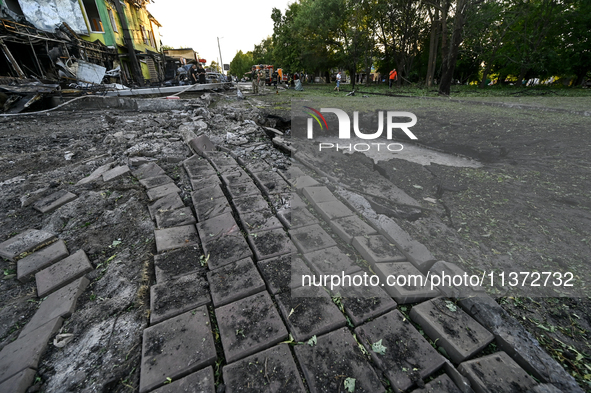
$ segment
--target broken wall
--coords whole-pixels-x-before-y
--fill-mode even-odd
[[[18,0],[24,15],[27,20],[37,28],[42,31],[53,32],[62,22],[66,22],[70,27],[74,31],[78,34],[88,35],[89,34],[84,17],[79,4],[77,0]]]

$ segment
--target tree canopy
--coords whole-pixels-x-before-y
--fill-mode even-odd
[[[338,69],[347,71],[354,83],[356,74],[376,71],[385,76],[394,67],[400,76],[398,83],[424,83],[429,87],[437,80],[440,94],[448,94],[451,83],[479,81],[483,88],[492,76],[502,82],[508,77],[517,85],[531,78],[558,76],[573,79],[578,86],[591,73],[591,2],[587,0],[310,0],[299,0],[290,4],[284,12],[274,7],[271,15],[274,25],[273,34],[254,47],[248,68],[254,64],[273,64],[292,72],[301,71],[327,76]],[[233,61],[244,61],[245,54],[239,52]]]

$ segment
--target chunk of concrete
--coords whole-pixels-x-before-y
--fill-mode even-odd
[[[14,261],[16,257],[24,253],[31,251],[44,244],[52,241],[57,237],[54,234],[39,230],[29,229],[1,243],[0,244],[0,257]]]

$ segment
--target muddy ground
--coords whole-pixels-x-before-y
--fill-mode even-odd
[[[259,97],[261,111],[277,116],[286,116],[289,99],[304,100],[312,107],[333,107],[372,113],[377,109],[413,112],[419,120],[412,129],[419,141],[411,142],[401,133],[394,138],[403,144],[424,146],[439,152],[472,159],[482,164],[479,168],[456,167],[438,164],[424,165],[397,158],[393,153],[390,159],[375,161],[364,153],[344,154],[333,150],[320,154],[317,147],[304,146],[315,165],[337,181],[363,192],[372,176],[382,175],[420,202],[423,208],[422,212],[378,201],[399,224],[432,252],[437,259],[455,263],[471,273],[493,272],[497,278],[495,288],[489,292],[537,338],[540,343],[591,392],[591,308],[590,295],[591,233],[591,118],[569,111],[577,111],[590,100],[581,97],[581,105],[572,106],[573,97],[562,103],[556,98],[549,99],[546,107],[542,97],[533,97],[530,103],[522,97],[520,104],[537,107],[530,110],[504,107],[502,98],[496,99],[498,106],[428,99],[382,97],[358,94],[354,97],[344,97],[321,88],[309,87],[303,92],[284,91]],[[530,278],[524,287],[499,286],[498,276],[503,273],[536,271],[573,272],[572,287],[530,287]],[[378,128],[375,123],[367,133]]]
[[[148,286],[153,284],[154,224],[146,208],[148,201],[143,187],[130,176],[107,183],[92,183],[77,187],[75,183],[104,163],[127,164],[130,158],[141,156],[155,159],[181,189],[181,199],[190,198],[190,184],[179,162],[190,154],[178,130],[183,124],[197,134],[206,133],[215,143],[240,143],[241,138],[248,138],[256,123],[287,130],[292,98],[306,98],[317,95],[329,100],[338,98],[308,89],[304,93],[284,91],[237,100],[233,93],[192,97],[181,110],[152,112],[101,110],[54,111],[42,116],[0,118],[0,242],[29,228],[50,230],[66,241],[70,253],[83,248],[96,270],[90,274],[91,284],[79,299],[75,314],[63,326],[62,333],[74,333],[74,340],[61,349],[50,345],[39,365],[37,384],[45,392],[129,392],[138,390],[141,333],[148,324]],[[333,154],[323,171],[345,183],[352,180],[343,174],[363,164],[363,172],[386,177],[423,205],[420,214],[400,215],[396,221],[439,259],[459,264],[468,271],[517,268],[521,270],[566,269],[574,272],[577,296],[533,297],[499,288],[499,303],[516,316],[583,386],[591,379],[591,346],[591,309],[588,296],[591,229],[590,174],[591,118],[571,114],[487,107],[434,100],[358,97],[346,97],[353,110],[368,110],[385,107],[414,112],[420,120],[414,129],[422,145],[446,152],[465,155],[483,163],[481,168],[465,168],[434,165],[425,166],[394,158],[376,163],[366,155]],[[17,337],[38,306],[34,283],[22,284],[15,278],[15,263],[0,260],[0,349]],[[42,215],[30,206],[34,199],[64,188],[79,197],[58,211]],[[270,141],[263,137],[259,139],[266,155],[283,165],[285,154],[271,149]],[[391,206],[396,217],[397,206]]]

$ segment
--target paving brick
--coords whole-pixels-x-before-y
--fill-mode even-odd
[[[244,166],[246,170],[252,174],[254,174],[262,172],[268,172],[273,170],[273,166],[268,163],[264,161],[257,161],[251,162],[253,161],[246,162],[243,160],[239,158],[237,161],[243,166]]]
[[[272,258],[280,255],[289,254],[296,249],[284,230],[281,228],[258,232],[247,236],[247,239],[253,251],[257,261],[261,261],[265,259]]]
[[[193,247],[198,246],[199,242],[198,235],[194,225],[187,225],[164,229],[156,229],[154,232],[157,252],[161,252],[174,249],[188,247]]]
[[[478,296],[458,299],[458,304],[489,331],[495,335],[495,341],[499,348],[508,354],[523,368],[541,382],[551,383],[566,392],[582,392],[575,379],[544,350],[537,341],[518,321],[513,318],[492,298],[480,293]]]
[[[128,160],[128,165],[131,167],[138,167],[142,165],[150,163],[154,161],[158,161],[154,158],[150,157],[139,156],[135,156],[133,157],[129,157]]]
[[[215,151],[215,147],[206,135],[201,135],[197,137],[192,139],[188,143],[193,150],[197,153],[203,155],[204,152]]]
[[[77,186],[89,183],[97,180],[102,177],[103,173],[107,172],[112,167],[113,163],[108,163],[99,167],[95,170],[88,176],[82,179],[75,184]]]
[[[261,192],[256,185],[252,182],[244,182],[246,183],[234,184],[227,187],[228,192],[231,198],[238,198],[246,196],[255,195],[260,195]]]
[[[183,161],[183,166],[188,174],[189,178],[198,178],[203,177],[202,172],[204,171],[213,170],[213,168],[207,159],[201,157],[197,155],[193,155],[193,156]]]
[[[194,205],[198,221],[201,222],[214,218],[221,215],[228,214],[232,214],[232,209],[226,197],[219,197],[221,198],[209,199],[205,200],[201,202],[197,205]]]
[[[527,392],[530,393],[562,393],[564,392],[553,385],[549,384],[539,384],[541,385],[537,385]]]
[[[223,175],[230,174],[242,170],[240,166],[236,164],[234,165],[224,166],[220,166],[216,168],[216,172],[218,176],[223,177]]]
[[[331,289],[333,296],[341,297],[340,301],[343,306],[345,312],[350,319],[354,326],[358,326],[369,319],[374,318],[396,308],[397,304],[380,286],[375,286],[371,285],[372,280],[370,274],[359,272],[351,275],[351,281],[342,282],[340,286]]]
[[[21,371],[5,381],[0,384],[0,392],[13,393],[25,393],[32,384],[36,374],[36,370],[29,368]]]
[[[351,216],[333,219],[329,223],[333,231],[343,240],[348,243],[352,243],[354,237],[361,236],[368,236],[377,234],[376,230],[362,220],[356,215],[351,215]]]
[[[297,248],[303,253],[307,253],[325,248],[336,246],[336,243],[329,234],[325,231],[317,224],[290,230],[290,235]]]
[[[283,228],[282,224],[277,218],[271,211],[267,210],[268,211],[263,211],[251,213],[246,213],[241,215],[241,219],[242,225],[245,230],[247,234],[251,234],[272,229],[276,229]]]
[[[194,206],[197,206],[203,202],[214,199],[219,198],[225,198],[224,192],[219,184],[215,184],[205,187],[191,193],[191,196]]]
[[[304,261],[291,255],[285,255],[278,257],[269,259],[256,263],[267,285],[269,292],[274,295],[280,292],[288,290],[302,285],[302,276],[306,274],[310,276],[314,274]]]
[[[168,210],[172,210],[179,209],[185,207],[185,206],[179,195],[177,193],[173,193],[164,196],[152,204],[148,206],[149,213],[152,219],[155,219],[155,215],[157,211],[163,212]]]
[[[383,289],[395,299],[398,304],[402,304],[413,303],[439,296],[439,292],[436,288],[431,289],[431,282],[419,271],[411,264],[407,262],[396,262],[394,263],[384,263],[376,264],[374,268],[376,273],[380,278],[381,285],[383,285]],[[387,282],[390,275],[390,283]]]
[[[239,228],[231,213],[227,213],[202,221],[197,224],[197,229],[201,238],[203,243],[208,243],[224,236],[239,233]]]
[[[17,261],[17,276],[18,280],[24,283],[30,281],[37,272],[66,257],[69,255],[65,242],[60,239],[50,245],[31,254]]]
[[[47,294],[56,290],[72,282],[93,270],[93,268],[87,256],[83,250],[79,250],[68,257],[37,273],[35,276],[37,287],[37,293],[39,297],[43,297]]]
[[[167,175],[157,175],[159,176],[149,177],[151,178],[140,179],[139,181],[141,185],[148,189],[160,186],[167,184],[174,183],[173,179],[171,178]]]
[[[309,176],[305,175],[296,178],[292,181],[291,182],[294,188],[298,190],[300,190],[304,189],[308,187],[312,187],[316,186],[320,184],[316,180]]]
[[[290,193],[291,189],[290,185],[278,174],[274,172],[260,172],[255,175],[255,180],[262,189],[265,194],[268,195],[278,193]]]
[[[286,228],[291,229],[295,229],[300,227],[307,226],[319,223],[319,220],[310,213],[308,209],[304,208],[292,208],[293,209],[288,209],[279,211],[277,215]]]
[[[286,180],[291,183],[293,183],[297,178],[301,176],[305,176],[305,174],[302,170],[298,165],[297,163],[293,163],[285,173]]]
[[[5,381],[16,374],[28,368],[36,370],[39,361],[48,344],[50,338],[61,328],[63,321],[62,317],[58,317],[26,335],[6,345],[0,352],[0,383]]]
[[[233,262],[246,258],[252,257],[252,252],[246,241],[240,232],[229,234],[230,235],[225,235],[203,245],[204,253],[208,258],[208,265],[210,269],[215,269]]]
[[[457,298],[477,295],[479,292],[483,294],[484,288],[477,286],[463,286],[463,278],[466,272],[457,265],[443,261],[437,261],[430,269],[431,276],[438,276],[433,283],[440,281],[442,285],[439,285],[437,288],[444,296]],[[462,277],[462,285],[457,286],[453,285],[453,276]],[[456,282],[459,283],[458,278]]]
[[[288,389],[290,393],[302,393],[306,392],[301,379],[296,365],[287,344],[280,344],[261,352],[250,356],[229,365],[224,366],[222,370],[226,389],[226,393],[242,392],[273,393],[285,391]]]
[[[143,393],[163,385],[169,378],[174,379],[205,367],[214,364],[216,359],[216,353],[207,307],[203,306],[185,313],[144,330],[139,392]]]
[[[218,308],[215,311],[226,360],[228,364],[270,347],[287,338],[288,333],[268,293],[265,291]]]
[[[346,205],[339,201],[334,201],[322,202],[317,204],[316,210],[325,220],[329,222],[335,219],[351,216],[354,214]]]
[[[197,168],[192,168],[191,172],[189,173],[189,177],[192,184],[197,184],[204,181],[204,179],[209,179],[218,178],[218,183],[219,181],[217,170],[213,168],[209,163],[207,166],[204,166],[199,169]]]
[[[279,293],[276,297],[277,303],[282,314],[287,323],[290,332],[296,341],[302,341],[307,340],[315,335],[320,335],[344,326],[346,323],[346,319],[325,290],[321,288],[313,286],[293,288],[290,292],[285,292]]]
[[[161,167],[154,163],[150,163],[142,165],[137,169],[131,172],[138,180],[166,174],[164,170]]]
[[[156,200],[166,196],[170,194],[180,193],[181,191],[174,183],[170,183],[147,190],[147,195],[150,201]]]
[[[174,280],[151,286],[150,291],[150,302],[151,306],[150,319],[150,324],[156,324],[169,318],[174,317],[187,311],[211,303],[207,281],[202,270],[197,272],[183,276]]]
[[[371,235],[369,236],[358,236],[353,238],[352,244],[357,251],[371,264],[374,265],[378,263],[393,262],[398,262],[406,260],[405,256],[397,249],[395,245],[389,242],[384,236],[378,235]]]
[[[34,330],[59,317],[68,318],[75,310],[77,299],[86,289],[90,282],[85,276],[79,279],[49,295],[41,304],[35,314],[19,334],[19,339],[30,333]]]
[[[122,165],[124,166],[118,166],[104,173],[103,172],[102,178],[103,176],[103,181],[106,182],[113,180],[127,174],[131,172],[129,167],[126,165]]]
[[[46,243],[53,241],[57,237],[54,234],[39,230],[29,229],[1,243],[0,244],[0,257],[14,261],[14,259],[23,253],[29,252]]]
[[[245,183],[249,183],[253,181],[248,174],[242,169],[239,168],[232,172],[228,172],[224,173],[221,177],[223,182],[226,186],[230,186]]]
[[[191,185],[193,190],[196,191],[201,189],[207,187],[217,184],[221,185],[221,181],[219,177],[215,173],[207,176],[191,179],[190,180]]]
[[[207,273],[207,278],[210,285],[211,294],[214,306],[219,307],[240,299],[244,298],[265,290],[265,284],[250,257],[236,262],[228,264]]]
[[[39,200],[33,204],[33,208],[43,213],[48,213],[52,211],[57,209],[67,203],[72,201],[78,197],[76,195],[65,190],[61,190],[59,191]]]
[[[317,343],[312,346],[307,344],[294,346],[294,351],[300,364],[311,393],[330,392],[344,392],[343,386],[345,378],[355,378],[355,393],[379,393],[385,391],[375,371],[362,354],[355,339],[347,329],[343,328],[317,338]]]
[[[314,187],[307,187],[303,188],[303,194],[310,203],[315,206],[319,203],[337,200],[333,193],[325,186],[318,186]]]
[[[442,375],[436,378],[427,384],[422,389],[414,390],[413,393],[463,393],[446,374],[442,374]]]
[[[215,393],[215,380],[213,370],[214,369],[210,366],[206,368],[191,374],[155,390],[151,393],[177,393],[181,392],[188,393]]]
[[[461,373],[469,379],[472,387],[476,393],[500,393],[525,392],[534,387],[536,383],[513,359],[504,352],[498,352],[493,354],[464,362],[457,368]]]
[[[173,210],[169,210],[162,212],[157,212],[155,216],[156,220],[157,227],[161,229],[166,228],[185,225],[195,224],[196,220],[190,207],[184,207],[184,208]]]
[[[170,280],[198,271],[204,272],[207,271],[207,267],[202,266],[200,259],[202,255],[201,250],[197,247],[192,247],[171,251],[160,254],[154,256],[154,262],[156,282],[160,284],[166,281]]]
[[[342,252],[337,246],[333,247],[327,248],[304,254],[303,257],[318,275],[329,274],[351,274],[361,270],[348,255]]]
[[[237,166],[236,160],[227,153],[219,151],[213,151],[209,152],[205,152],[204,154],[211,162],[214,168],[218,169],[219,167],[228,166]]]
[[[436,298],[412,307],[410,314],[411,319],[420,325],[428,336],[446,351],[450,358],[455,363],[459,363],[473,356],[486,347],[495,337],[460,308],[450,301],[442,298]]]
[[[445,360],[421,335],[399,311],[395,310],[360,326],[355,329],[359,341],[365,346],[373,361],[384,373],[394,389],[404,391],[412,387],[419,378],[423,379],[431,375],[444,365]],[[375,353],[371,346],[381,340],[381,345],[386,348],[384,354]]]
[[[270,209],[266,200],[260,195],[253,195],[239,198],[232,199],[232,203],[239,215],[241,216],[245,214]]]
[[[409,244],[401,248],[400,249],[410,262],[422,272],[426,274],[426,273],[432,266],[436,261],[436,259],[424,245],[416,241],[411,241]]]

